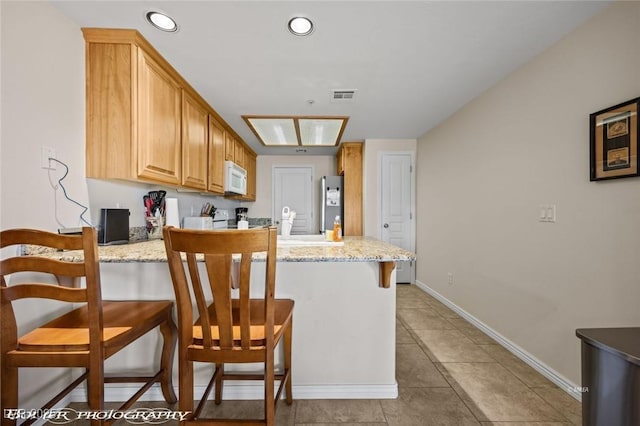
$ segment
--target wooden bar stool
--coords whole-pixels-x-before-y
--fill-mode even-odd
[[[104,410],[104,383],[134,382],[145,384],[120,409],[127,409],[154,383],[159,382],[165,399],[169,403],[176,403],[176,398],[172,383],[172,366],[177,336],[172,316],[173,301],[102,301],[96,230],[85,226],[81,235],[60,235],[42,231],[23,229],[0,231],[0,248],[27,244],[62,250],[83,250],[83,261],[73,262],[60,261],[41,256],[15,256],[0,261],[0,324],[2,333],[0,340],[2,382],[1,411],[18,408],[18,369],[24,367],[82,367],[85,372],[46,404],[43,409],[53,407],[72,390],[86,379],[88,390],[88,403],[91,410]],[[157,326],[164,338],[159,370],[151,377],[104,377],[104,361]],[[19,336],[15,302],[20,299],[51,299],[68,303],[72,310],[24,334]],[[21,283],[9,285],[8,275],[24,272],[29,274],[22,276]],[[86,286],[66,286],[69,279],[76,281],[85,277]],[[56,276],[58,284],[46,283],[41,272]],[[16,421],[3,416],[2,425],[13,425]]]
[[[178,309],[179,403],[179,410],[194,413],[186,423],[204,422],[216,424],[253,424],[274,425],[276,405],[285,387],[287,404],[292,404],[291,365],[292,321],[294,301],[289,299],[274,299],[277,237],[276,228],[228,231],[205,231],[183,230],[165,226],[163,233]],[[215,403],[221,403],[224,380],[264,380],[264,418],[247,421],[224,419],[201,419],[200,414],[211,390],[215,386]],[[250,279],[252,256],[256,252],[266,252],[265,297],[257,299],[250,298]],[[215,371],[197,408],[193,409],[194,362],[207,362],[215,365]],[[264,363],[264,374],[233,374],[225,372],[224,365],[228,363],[257,363]],[[275,371],[275,348],[281,339],[284,345],[284,370],[278,375]],[[233,262],[239,262],[239,289],[237,298],[233,298],[231,286]],[[190,294],[194,295],[198,318],[194,319],[194,302]],[[274,397],[274,380],[281,382]],[[214,300],[206,300],[205,294],[211,294]],[[187,271],[182,261],[185,254]]]

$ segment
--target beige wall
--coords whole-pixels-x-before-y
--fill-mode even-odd
[[[276,220],[279,218],[273,218],[272,209],[272,171],[274,166],[312,166],[314,171],[315,192],[315,203],[316,209],[314,229],[319,229],[319,215],[316,207],[320,205],[319,197],[320,197],[319,189],[321,177],[325,175],[330,176],[336,174],[336,163],[335,156],[312,156],[308,155],[298,156],[287,156],[261,155],[257,157],[257,197],[255,202],[241,204],[248,207],[250,217],[269,217]]]
[[[640,322],[640,259],[640,178],[589,183],[589,114],[640,95],[640,2],[617,2],[459,111],[454,116],[418,140],[418,203],[417,280],[426,284],[573,383],[580,384],[580,350],[574,329],[582,327],[639,326]],[[557,204],[557,223],[538,223],[539,204]],[[454,285],[447,285],[447,272],[454,273]]]
[[[84,44],[79,26],[68,20],[47,2],[10,2],[2,1],[1,49],[2,61],[2,121],[1,162],[2,202],[1,211],[2,227],[28,226],[54,230],[58,228],[54,213],[54,191],[50,185],[47,172],[40,164],[41,146],[48,146],[55,149],[58,158],[70,167],[69,176],[63,181],[70,197],[86,205],[88,198],[85,180],[84,131]],[[65,200],[58,190],[58,216],[61,222],[70,227],[80,226],[79,215],[83,210]],[[55,181],[63,176],[63,168],[58,165],[58,170],[50,174]]]
[[[70,167],[69,176],[63,181],[70,196],[83,204],[88,204],[84,157],[84,44],[79,27],[64,17],[48,2],[13,2],[1,1],[1,131],[0,184],[2,196],[0,210],[0,228],[31,227],[55,231],[58,227],[54,211],[54,191],[50,185],[47,171],[40,168],[40,152],[43,145],[55,148],[58,157]],[[20,407],[36,408],[53,396],[45,387],[59,381],[68,382],[70,378],[69,370],[49,369],[21,370],[20,379]],[[57,217],[66,226],[80,226],[79,215],[82,210],[64,199],[59,190]],[[52,309],[51,304],[43,304],[38,309],[19,313],[27,323],[35,316],[46,317]],[[51,173],[54,180],[61,178],[64,170],[58,165],[58,170]]]

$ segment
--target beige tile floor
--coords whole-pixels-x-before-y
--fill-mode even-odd
[[[399,395],[397,400],[296,400],[290,407],[283,402],[278,405],[276,425],[321,426],[355,426],[500,425],[526,426],[581,425],[581,406],[577,401],[441,303],[414,286],[399,285],[397,291],[397,311],[396,366]],[[206,409],[220,417],[229,416],[239,418],[261,417],[261,401],[225,401],[219,406],[210,403]],[[138,403],[140,407],[167,406],[160,403]]]

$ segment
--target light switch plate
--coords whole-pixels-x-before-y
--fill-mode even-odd
[[[539,221],[542,222],[552,222],[550,223],[556,222],[556,204],[544,204],[540,205],[539,212]]]

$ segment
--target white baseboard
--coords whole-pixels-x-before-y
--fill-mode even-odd
[[[398,385],[395,383],[391,385],[307,385],[293,386],[293,394],[295,399],[396,399],[398,396]]]
[[[293,385],[293,391],[294,399],[394,399],[398,397],[398,385],[395,383],[387,385]],[[264,398],[264,392],[262,384],[246,384],[224,383],[223,400],[260,400]],[[105,402],[125,401],[131,397],[137,389],[135,386],[111,384],[106,384],[105,389]],[[164,401],[159,384],[154,384],[138,401]],[[71,392],[71,402],[86,402],[86,392],[84,387],[80,387]],[[194,394],[197,400],[204,392],[206,385],[195,385]]]
[[[419,280],[416,280],[416,286],[432,296],[448,307],[493,339],[499,344],[551,381],[578,401],[582,401],[582,394],[578,391],[579,387],[562,375],[502,335],[437,292]]]

